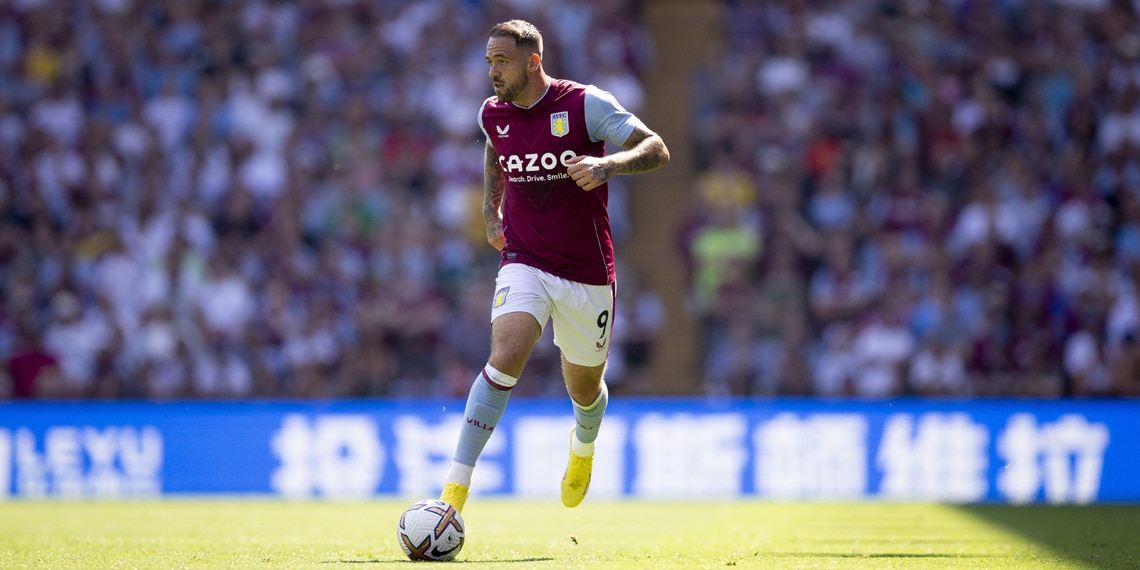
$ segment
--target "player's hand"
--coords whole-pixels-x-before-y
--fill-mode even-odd
[[[579,155],[567,160],[567,172],[579,187],[587,191],[595,189],[608,181],[610,174],[605,165],[604,159],[587,155]]]

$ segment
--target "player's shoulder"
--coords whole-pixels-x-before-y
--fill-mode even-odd
[[[497,96],[493,95],[488,97],[481,103],[480,108],[481,110],[485,110],[489,108],[493,108],[500,105],[500,103]]]
[[[587,114],[606,115],[625,112],[624,108],[612,93],[594,85],[586,85],[584,91],[584,103],[587,110]]]
[[[610,92],[597,86],[592,84],[588,84],[583,86],[584,93],[587,98],[592,99],[607,101],[615,100],[614,95]]]
[[[570,79],[552,77],[550,81],[550,90],[557,92],[570,92],[609,93],[594,84],[581,82]]]
[[[491,96],[486,98],[480,106],[478,114],[481,123],[484,117],[491,117],[507,115],[511,114],[513,110],[511,104],[500,102],[497,96]]]
[[[552,105],[579,104],[589,107],[593,105],[592,100],[597,99],[600,93],[604,98],[605,93],[593,85],[565,79],[552,80],[549,100]]]
[[[561,86],[568,89],[583,89],[591,86],[591,85],[570,79],[562,78],[551,78],[552,84],[555,85]]]
[[[552,78],[551,83],[551,88],[556,91],[567,92],[587,91],[589,89],[594,88],[594,86],[567,79]]]

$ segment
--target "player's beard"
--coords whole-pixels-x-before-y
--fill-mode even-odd
[[[511,102],[515,101],[528,85],[529,77],[524,74],[519,82],[512,85],[504,81],[503,92],[497,96],[500,102]]]

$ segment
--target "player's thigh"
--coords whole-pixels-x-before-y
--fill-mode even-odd
[[[492,349],[489,363],[497,369],[516,378],[520,375],[533,348],[550,316],[552,303],[542,279],[545,275],[523,264],[511,264],[501,267],[496,282],[496,291],[492,306]]]
[[[596,286],[570,282],[563,280],[560,287],[552,292],[555,302],[552,312],[555,344],[559,347],[566,361],[572,364],[588,368],[594,368],[605,364],[609,353],[614,307],[614,287],[610,285]]]
[[[492,333],[491,354],[488,361],[495,369],[516,378],[520,376],[530,355],[535,343],[541,335],[542,329],[532,314],[525,312],[502,313],[492,322]]]

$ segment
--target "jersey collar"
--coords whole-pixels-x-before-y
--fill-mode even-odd
[[[539,104],[544,99],[550,88],[553,83],[553,79],[547,83],[546,87],[543,93],[532,105],[528,106],[523,106],[511,101],[511,104],[520,109],[527,110],[531,109]]]

